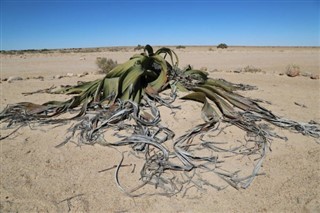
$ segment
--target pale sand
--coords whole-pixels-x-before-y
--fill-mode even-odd
[[[32,130],[27,127],[19,130],[15,137],[1,141],[1,157],[0,190],[1,212],[79,212],[320,212],[320,147],[313,138],[307,137],[284,130],[276,129],[278,133],[288,137],[289,141],[274,140],[262,168],[266,175],[257,177],[248,189],[236,191],[232,186],[220,191],[208,187],[206,192],[192,194],[192,190],[184,197],[180,194],[170,198],[158,196],[131,198],[123,194],[115,184],[114,170],[98,173],[100,171],[118,163],[122,156],[113,149],[100,146],[77,146],[72,142],[60,148],[53,147],[64,140],[67,126],[54,128],[43,127]],[[289,64],[299,65],[302,72],[320,74],[320,48],[254,48],[234,47],[224,50],[209,51],[209,47],[189,47],[177,51],[181,67],[190,64],[196,68],[207,67],[211,77],[222,78],[235,83],[243,83],[257,86],[258,90],[242,92],[245,96],[271,101],[272,105],[263,105],[277,114],[294,120],[306,122],[313,120],[320,123],[320,80],[313,80],[308,77],[299,76],[294,78],[278,75],[285,72]],[[50,100],[65,100],[69,97],[62,95],[37,94],[23,97],[22,92],[29,92],[63,84],[75,85],[78,80],[87,81],[103,77],[91,74],[81,78],[76,77],[57,79],[51,79],[57,74],[94,72],[98,70],[95,64],[96,57],[108,57],[123,62],[135,53],[131,51],[123,52],[28,54],[17,56],[1,55],[1,79],[11,76],[31,77],[44,76],[44,81],[34,79],[12,82],[1,82],[1,110],[8,104],[25,101],[40,103]],[[202,122],[200,116],[201,105],[191,102],[184,102],[173,120],[167,109],[162,111],[163,122],[180,135],[193,126]],[[253,73],[235,73],[230,71],[238,70],[250,65],[262,69],[263,72]],[[136,182],[127,178],[128,174],[122,173],[120,177],[128,187],[136,187]],[[63,200],[79,194],[69,202]],[[307,107],[296,106],[295,102]]]

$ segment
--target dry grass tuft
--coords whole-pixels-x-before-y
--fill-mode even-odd
[[[116,61],[112,59],[108,59],[104,57],[99,57],[96,59],[96,63],[99,68],[99,72],[103,73],[105,74],[109,72],[115,67],[118,65],[117,61]]]

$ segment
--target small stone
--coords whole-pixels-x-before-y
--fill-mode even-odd
[[[310,78],[315,80],[318,79],[319,79],[319,75],[313,74],[311,74]]]
[[[11,76],[6,80],[10,83],[12,83],[14,81],[18,81],[23,80],[23,78],[18,76]]]
[[[90,74],[87,72],[83,72],[83,74],[84,76]]]
[[[43,81],[44,79],[44,77],[42,76],[38,76],[33,78],[34,79],[39,79]]]
[[[60,79],[64,77],[60,75],[59,75],[57,75],[52,78],[56,79]]]
[[[82,74],[77,74],[77,77],[84,77],[86,75]]]
[[[66,76],[69,77],[73,77],[74,75],[74,73],[67,73]]]
[[[283,76],[285,74],[283,73],[279,73],[280,76]]]
[[[300,75],[300,67],[297,65],[288,65],[287,68],[286,75],[290,77],[295,77]]]
[[[62,93],[61,92],[63,88],[62,86],[58,86],[54,88],[49,92],[56,94]]]
[[[301,76],[306,77],[311,77],[312,75],[312,74],[307,72],[303,72],[302,74],[301,72]]]
[[[294,77],[299,76],[300,73],[299,70],[293,69],[288,71],[287,70],[286,75],[290,77]]]

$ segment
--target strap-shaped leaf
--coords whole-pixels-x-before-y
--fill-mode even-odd
[[[232,92],[233,91],[237,89],[235,88],[229,83],[223,80],[217,79],[213,79],[209,78],[208,80],[207,78],[206,84],[222,88],[223,89],[228,92]]]
[[[168,80],[167,76],[168,70],[167,63],[164,58],[159,55],[155,55],[150,58],[161,67],[161,71],[158,77],[155,81],[149,83],[149,84],[154,90],[158,92],[162,90],[164,85],[166,84]]]
[[[188,92],[189,90],[179,82],[178,82],[174,85],[176,85],[178,91],[183,92]]]
[[[229,104],[218,95],[214,92],[207,88],[199,86],[192,89],[197,92],[202,92],[206,94],[206,96],[216,104],[221,112],[223,113],[223,115],[229,118],[237,118],[238,116],[236,112],[232,107],[230,104]]]
[[[184,72],[184,74],[191,77],[195,79],[204,81],[208,79],[208,73],[200,70],[196,70],[190,69],[192,70],[188,70]]]
[[[103,100],[111,96],[115,96],[113,98],[115,99],[117,97],[118,93],[119,81],[119,77],[114,77],[116,78],[105,78],[104,80],[103,91],[102,100]]]
[[[96,84],[102,80],[98,79],[90,82],[85,82],[79,85],[73,86],[68,86],[64,88],[62,88],[53,92],[51,92],[49,93],[56,94],[79,94],[85,91],[93,85]]]
[[[151,56],[154,55],[153,49],[150,45],[146,45],[144,48],[144,51],[147,56]]]
[[[206,81],[206,85],[207,84],[219,87],[223,89],[228,92],[231,92],[237,90],[252,90],[257,88],[254,86],[243,84],[235,84],[227,81],[223,79],[214,79],[210,78]]]
[[[204,87],[214,92],[225,99],[231,104],[236,107],[245,111],[252,111],[266,115],[270,117],[274,117],[274,116],[271,112],[260,106],[255,102],[249,99],[238,94],[232,92],[228,92],[217,87],[212,85],[206,85],[206,84],[201,87]]]
[[[181,99],[190,100],[191,100],[203,103],[202,112],[201,114],[203,119],[207,122],[216,122],[219,120],[219,116],[217,112],[215,110],[208,102],[206,96],[206,94],[202,92],[194,92],[182,97]]]
[[[139,104],[142,97],[141,96],[141,92],[143,88],[141,88],[139,80],[140,79],[136,79],[136,82],[132,82],[126,89],[119,98],[124,101],[130,100],[135,102],[135,103]]]
[[[118,97],[122,99],[123,100],[138,100],[137,103],[139,103],[141,98],[141,90],[145,88],[146,87],[146,83],[141,81],[141,79],[145,72],[141,64],[136,64],[128,70],[121,76],[119,80],[118,91]]]
[[[231,92],[227,92],[217,87],[210,85],[203,85],[202,87],[206,88],[212,91],[225,99],[230,103],[235,106],[243,110],[247,111],[251,109],[254,109],[255,107],[252,102],[237,94]]]
[[[139,61],[143,61],[146,56],[136,54],[132,58],[131,56],[130,60],[122,64],[120,64],[111,70],[110,72],[106,74],[106,77],[109,78],[120,77],[125,72],[133,66]]]
[[[168,54],[170,57],[172,67],[173,66],[178,66],[179,62],[179,60],[177,54],[172,50],[168,48],[164,47],[159,49],[155,52],[155,55],[159,55],[165,53],[163,54]],[[163,57],[165,60],[166,55]]]

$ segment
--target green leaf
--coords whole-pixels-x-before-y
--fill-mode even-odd
[[[168,48],[163,47],[163,48],[158,49],[155,54],[156,55],[165,54],[165,56],[163,58],[165,59],[167,53],[170,57],[172,67],[173,66],[178,66],[179,62],[179,60],[177,54],[172,50]]]
[[[177,81],[172,84],[171,85],[172,87],[176,87],[178,91],[183,92],[189,92],[189,91],[183,84],[178,81]]]
[[[168,70],[167,66],[167,62],[164,59],[164,58],[159,55],[155,55],[150,58],[153,60],[154,60],[154,62],[160,65],[161,69],[161,71],[158,77],[155,81],[149,83],[149,84],[154,90],[158,92],[162,90],[164,85],[166,84],[168,80],[167,75]]]
[[[123,100],[138,100],[137,104],[138,103],[139,103],[141,98],[139,94],[141,95],[141,90],[145,88],[146,86],[146,82],[141,82],[141,78],[145,72],[141,64],[138,63],[129,69],[121,76],[119,80],[118,91],[118,97],[122,99]],[[139,95],[138,96],[138,97],[135,96]]]
[[[97,80],[89,82],[82,83],[82,84],[70,87],[62,88],[59,90],[52,92],[54,94],[79,94],[85,91],[93,85],[101,81],[102,80],[98,79]]]
[[[207,122],[216,122],[219,120],[219,116],[217,112],[214,109],[208,102],[206,96],[206,94],[202,92],[194,92],[182,97],[181,99],[197,101],[202,103],[204,104],[202,110],[202,118]]]
[[[120,77],[122,75],[129,69],[137,63],[140,63],[137,61],[141,61],[140,62],[144,60],[145,56],[139,55],[137,54],[130,58],[130,60],[122,64],[120,64],[110,71],[110,72],[106,74],[106,77],[109,78]]]
[[[202,86],[212,91],[225,99],[230,103],[235,106],[246,111],[254,108],[253,103],[236,94],[231,92],[228,92],[217,87],[210,85],[204,85]]]
[[[144,48],[144,52],[145,52],[147,56],[151,56],[154,55],[153,49],[150,45],[146,45]]]
[[[116,98],[118,94],[119,82],[119,77],[114,77],[116,78],[105,78],[104,81],[103,90],[103,94],[102,98],[103,100],[107,98],[112,95],[114,95],[114,99]]]
[[[205,93],[205,95],[217,105],[219,109],[223,114],[225,116],[229,118],[237,118],[238,116],[236,112],[232,107],[230,104],[229,104],[218,95],[214,92],[207,88],[199,86],[192,89],[197,92],[201,92]]]
[[[206,72],[204,72],[200,70],[196,70],[190,69],[192,70],[188,70],[184,72],[184,74],[193,78],[194,79],[200,80],[204,81],[208,79],[208,73]]]
[[[269,116],[273,116],[271,112],[258,105],[258,104],[248,98],[242,96],[238,94],[231,92],[229,92],[219,88],[212,85],[203,85],[202,87],[206,88],[210,90],[219,95],[225,99],[231,104],[236,107],[245,111],[254,111],[260,113],[262,113]]]
[[[219,87],[225,90],[226,91],[231,92],[236,90],[240,88],[237,87],[233,84],[222,79],[213,79],[209,78],[208,80],[207,78],[206,84],[208,84],[214,86]]]

